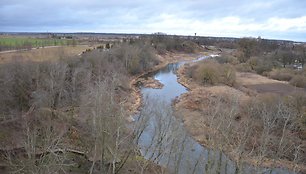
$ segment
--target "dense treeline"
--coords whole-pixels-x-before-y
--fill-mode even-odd
[[[189,53],[193,53],[201,50],[202,49],[198,43],[192,41],[194,40],[186,38],[182,38],[179,36],[174,36],[168,35],[161,33],[156,33],[148,36],[144,36],[143,38],[150,41],[151,44],[159,54],[164,54],[168,51],[174,52],[175,51]]]
[[[305,51],[306,53],[306,48],[304,44],[277,44],[273,42],[271,43],[270,47],[261,39],[247,38],[243,38],[239,40],[238,45],[239,45],[237,54],[236,56],[240,62],[240,63],[244,63],[248,61],[252,58],[263,58],[267,60],[268,61],[277,61],[282,64],[284,68],[291,65],[296,64],[303,66],[306,59]]]
[[[291,84],[298,87],[305,88],[306,86],[306,77],[305,70],[304,66],[306,58],[306,46],[303,44],[284,44],[282,45],[275,42],[267,42],[263,39],[245,38],[241,38],[237,43],[238,47],[233,52],[229,54],[225,52],[220,55],[221,56],[215,58],[219,63],[224,64],[230,64],[234,66],[237,71],[244,72],[253,72],[262,75],[266,76],[273,79],[287,81]]]

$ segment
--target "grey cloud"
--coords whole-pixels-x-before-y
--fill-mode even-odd
[[[228,17],[238,17],[242,23],[266,23],[269,18],[277,17],[280,18],[297,18],[306,15],[305,9],[306,5],[306,1],[298,0],[258,0],[254,1],[238,0],[233,1],[223,0],[171,0],[167,1],[157,0],[150,0],[146,1],[140,0],[86,0],[49,0],[45,1],[39,0],[0,0],[0,31],[47,31],[81,31],[112,32],[116,31],[125,32],[144,32],[148,33],[152,32],[149,26],[155,25],[155,29],[161,31],[168,27],[162,26],[158,28],[158,24],[163,22],[162,15],[170,15],[177,19],[185,19],[197,21],[203,23],[221,19]],[[289,34],[284,32],[283,35],[289,38],[295,38],[302,33],[300,32]],[[276,36],[268,32],[264,32],[273,37],[281,37],[282,33]],[[248,33],[254,35],[263,33],[253,31]],[[189,28],[181,25],[177,30],[182,31],[182,28]],[[228,33],[233,33],[236,31],[225,31]]]

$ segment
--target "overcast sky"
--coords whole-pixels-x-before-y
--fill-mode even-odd
[[[40,32],[96,32],[119,33],[146,33],[163,32],[169,34],[173,34],[192,35],[213,36],[248,37],[248,36],[277,39],[283,39],[301,41],[306,41],[306,1],[302,0],[204,0],[170,0],[166,1],[158,0],[0,0],[0,31],[13,32],[17,31]]]

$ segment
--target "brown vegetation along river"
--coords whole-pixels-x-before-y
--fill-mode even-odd
[[[295,129],[297,133],[293,133],[292,128],[297,125],[294,121],[296,108],[293,108],[295,102],[298,104],[303,97],[305,90],[291,86],[290,84],[272,79],[252,73],[237,73],[236,85],[232,87],[223,84],[213,85],[204,85],[196,81],[188,76],[188,69],[192,69],[194,65],[191,66],[187,65],[178,70],[179,82],[191,90],[187,93],[183,94],[175,104],[175,110],[177,115],[182,115],[182,120],[188,131],[198,142],[207,147],[218,148],[230,155],[231,159],[241,162],[246,161],[256,166],[275,167],[281,167],[288,168],[293,171],[305,171],[303,150],[295,151],[286,151],[291,148],[288,145],[285,151],[277,148],[289,143],[303,148],[303,141],[299,140],[299,130]],[[270,127],[275,129],[268,134],[270,135],[265,135],[263,130],[268,128],[264,124],[278,118]],[[267,141],[273,141],[268,144],[264,145],[262,143],[264,137],[273,137]],[[283,117],[289,119],[290,117],[290,125],[285,122],[280,121]],[[252,85],[257,86],[254,90]],[[285,137],[284,134],[291,135]],[[299,98],[296,94],[300,94]]]
[[[141,152],[144,157],[168,168],[175,173],[254,173],[258,172],[263,173],[295,173],[285,169],[279,168],[268,168],[256,167],[246,164],[239,164],[239,166],[226,155],[222,151],[209,149],[204,147],[191,137],[182,124],[181,120],[174,117],[173,115],[172,102],[182,94],[187,93],[187,88],[178,83],[176,72],[179,67],[185,63],[184,61],[182,62],[168,64],[166,67],[159,70],[152,74],[152,76],[164,85],[161,89],[157,89],[141,87],[141,93],[143,97],[143,105],[139,114],[135,116],[136,121],[134,125],[139,131],[137,142],[141,149]],[[147,125],[140,128],[138,127],[144,125]]]

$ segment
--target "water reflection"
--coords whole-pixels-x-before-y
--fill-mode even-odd
[[[148,99],[150,100],[155,99],[161,100],[169,104],[174,99],[178,96],[188,91],[187,90],[184,86],[183,86],[178,83],[177,82],[177,77],[175,73],[175,72],[179,67],[180,66],[177,62],[177,64],[170,64],[166,67],[157,72],[154,76],[154,78],[160,81],[165,86],[161,89],[143,88],[141,89],[142,93],[145,97],[144,98],[145,100]]]

